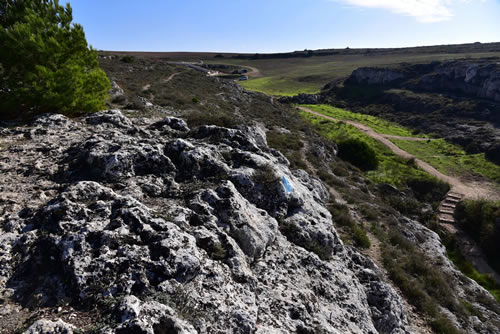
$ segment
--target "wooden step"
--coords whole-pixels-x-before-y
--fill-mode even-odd
[[[446,198],[444,202],[446,203],[450,203],[457,204],[461,201],[460,200],[452,198]]]
[[[456,208],[456,204],[444,203],[443,204],[442,202],[441,207],[447,208],[454,209]]]

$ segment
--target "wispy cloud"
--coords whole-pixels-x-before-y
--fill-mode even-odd
[[[451,19],[453,15],[451,8],[453,4],[465,0],[333,0],[335,1],[344,3],[349,5],[370,8],[378,8],[390,10],[390,11],[395,13],[414,17],[420,22],[427,23],[445,21]]]

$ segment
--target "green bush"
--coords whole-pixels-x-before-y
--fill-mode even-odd
[[[446,195],[450,188],[449,184],[434,177],[421,177],[417,178],[412,178],[406,181],[407,185],[412,189],[414,193],[416,198],[421,201],[431,202],[441,201]]]
[[[493,268],[500,273],[500,259],[497,257],[500,252],[500,202],[492,202],[484,200],[473,201],[469,200],[458,203],[455,213],[455,217],[458,223],[464,230],[468,234],[479,244],[485,253],[488,261]]]
[[[478,272],[471,262],[467,260],[463,254],[458,246],[455,236],[443,236],[443,242],[446,247],[448,256],[458,269],[468,277],[474,280],[483,287],[487,290],[500,302],[500,285],[491,277],[485,274]]]
[[[133,56],[127,55],[125,56],[124,56],[120,59],[122,62],[129,63],[134,63],[135,61],[135,57]]]
[[[7,0],[0,2],[0,20],[2,27],[0,34],[0,117],[15,117],[44,112],[59,112],[70,115],[82,112],[92,112],[104,108],[110,84],[106,75],[99,67],[97,52],[87,45],[82,25],[72,23],[72,10],[69,4],[64,7],[56,0]]]
[[[353,139],[348,139],[339,143],[338,146],[338,156],[343,159],[351,163],[355,166],[365,171],[377,169],[379,162],[376,153],[367,143],[359,139]]]

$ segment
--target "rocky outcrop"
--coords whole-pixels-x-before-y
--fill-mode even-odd
[[[34,323],[28,329],[25,333],[28,334],[74,334],[75,326],[68,324],[63,321],[59,319],[59,320],[55,321],[45,320],[39,320]]]
[[[356,69],[347,80],[347,83],[357,84],[378,85],[384,85],[391,84],[396,82],[400,82],[407,77],[403,71],[395,69],[382,68],[378,68],[362,67],[363,68]]]
[[[477,98],[483,98],[498,102],[500,102],[500,67],[499,63],[493,60],[459,60],[461,61],[435,62],[429,64],[407,65],[403,65],[399,68],[381,68],[363,67],[354,71],[345,83],[363,85],[387,85],[392,87],[396,86],[402,88],[416,89],[420,91],[431,92],[458,93]]]
[[[97,113],[79,120],[71,120],[59,115],[44,115],[28,126],[0,129],[0,199],[2,206],[0,213],[0,288],[2,296],[10,296],[8,302],[35,309],[68,304],[82,312],[91,309],[97,310],[106,323],[99,331],[103,333],[395,333],[408,333],[408,325],[400,298],[392,288],[381,280],[378,268],[370,261],[340,241],[325,204],[329,195],[321,182],[303,171],[291,171],[285,158],[278,152],[267,147],[264,133],[260,128],[229,129],[213,126],[191,129],[180,119],[169,117],[158,119],[128,118],[117,110]],[[75,326],[40,318],[27,333],[72,332]]]
[[[292,104],[320,104],[325,102],[325,97],[321,95],[317,94],[306,94],[302,93],[295,96],[286,96],[279,98],[279,102],[283,103]]]

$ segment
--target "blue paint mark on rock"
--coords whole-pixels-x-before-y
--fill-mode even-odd
[[[282,176],[282,180],[285,190],[287,193],[291,193],[293,192],[293,188],[288,179],[284,176]]]

